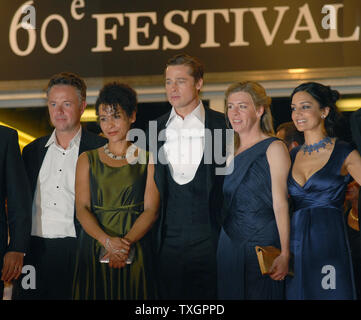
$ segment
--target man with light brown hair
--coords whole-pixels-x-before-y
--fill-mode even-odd
[[[185,54],[179,54],[168,60],[165,71],[165,87],[168,100],[172,106],[172,111],[157,119],[157,131],[165,133],[165,141],[158,141],[156,153],[167,160],[165,164],[158,161],[155,166],[155,180],[161,196],[161,208],[157,231],[157,268],[159,272],[159,293],[161,299],[215,299],[217,295],[216,251],[220,227],[219,219],[222,202],[222,190],[223,176],[215,174],[216,168],[224,165],[215,162],[213,149],[217,143],[223,143],[222,147],[225,151],[225,141],[215,141],[213,132],[216,128],[224,133],[226,128],[224,115],[205,107],[200,98],[200,91],[203,85],[203,67],[198,59]],[[205,160],[207,152],[212,154],[212,160],[210,164]],[[211,132],[211,139],[206,135],[205,131]]]

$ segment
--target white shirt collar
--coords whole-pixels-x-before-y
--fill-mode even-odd
[[[81,133],[82,130],[81,126],[79,130],[70,142],[68,148],[69,149],[71,149],[74,145],[77,147],[81,146],[80,145]],[[45,146],[46,147],[50,146],[50,145],[55,143],[56,146],[63,149],[58,143],[56,136],[56,129],[54,129],[51,136],[50,137]]]
[[[189,117],[195,117],[201,122],[204,124],[205,120],[205,110],[201,100],[200,101],[197,107],[189,114],[185,117],[185,119]],[[170,122],[172,122],[175,117],[179,115],[176,112],[174,107],[173,106],[169,117],[166,123],[166,127],[168,126]]]

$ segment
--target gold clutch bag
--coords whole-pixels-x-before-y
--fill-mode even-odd
[[[259,264],[262,275],[266,275],[270,274],[270,270],[274,260],[279,256],[281,252],[278,248],[271,246],[255,246],[256,251]],[[290,258],[289,270],[288,275],[293,276],[294,274],[292,270],[291,272],[291,260]]]

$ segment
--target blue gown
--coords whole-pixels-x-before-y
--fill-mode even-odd
[[[273,210],[270,170],[266,154],[269,145],[278,138],[271,137],[261,141],[238,155],[234,159],[234,171],[225,177],[223,188],[224,196],[225,216],[218,245],[217,256],[218,288],[218,299],[254,300],[284,299],[284,281],[274,281],[268,275],[262,276],[258,263],[255,249],[255,245],[267,246],[271,245],[280,248],[280,240]]]
[[[328,299],[355,299],[355,290],[351,258],[343,216],[343,206],[347,184],[351,181],[350,175],[344,176],[340,175],[340,171],[345,159],[353,149],[350,145],[340,140],[336,140],[334,148],[327,163],[307,180],[304,186],[300,186],[292,177],[292,168],[297,153],[301,147],[293,149],[291,153],[292,165],[288,180],[288,189],[294,205],[294,211],[291,221],[290,249],[294,256],[294,277],[289,277],[286,282],[286,299]]]

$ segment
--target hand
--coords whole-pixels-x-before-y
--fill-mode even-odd
[[[13,280],[14,279],[18,279],[21,274],[23,265],[24,253],[20,252],[9,251],[11,252],[7,252],[4,256],[4,259],[1,280],[5,282],[9,282]]]
[[[109,261],[108,266],[112,268],[121,268],[125,266],[126,265],[126,261],[128,257],[127,255],[121,254],[115,254],[108,252],[104,255],[103,259],[104,259]]]
[[[126,266],[127,265],[126,262],[128,256],[124,256],[124,258],[119,258],[118,256],[114,255],[110,255],[109,260],[109,267],[112,268],[122,268]]]
[[[109,267],[116,268],[121,268],[125,266],[126,264],[126,260],[127,260],[131,244],[129,240],[125,238],[111,237],[110,237],[106,239],[105,243],[105,247],[108,253],[105,257],[105,258],[109,258]]]
[[[283,255],[279,255],[274,261],[271,267],[271,272],[269,276],[274,280],[284,280],[288,273],[288,266],[289,258]]]
[[[130,249],[130,245],[131,245],[130,241],[124,238],[114,237],[110,237],[106,239],[104,246],[107,250],[107,251],[112,253],[115,254],[120,252],[120,253],[128,255]]]

